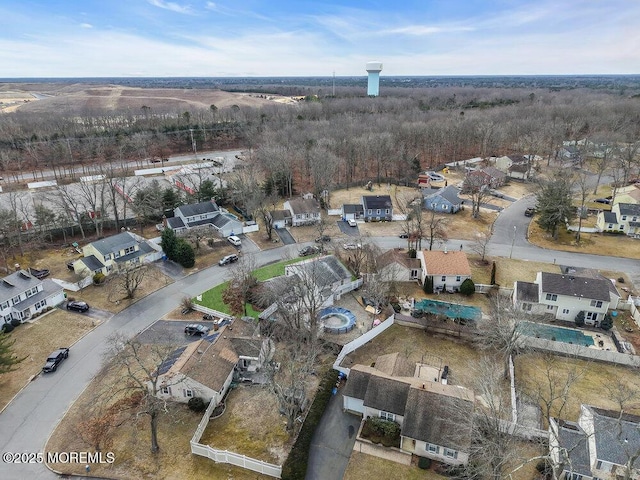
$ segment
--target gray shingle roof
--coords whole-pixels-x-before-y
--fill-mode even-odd
[[[593,413],[593,417],[595,432],[595,440],[597,455],[598,459],[620,465],[627,463],[640,449],[640,417],[633,415],[610,411],[590,406],[582,406]],[[633,464],[634,468],[640,468],[640,458],[635,458]]]
[[[558,441],[561,447],[566,449],[570,462],[570,466],[565,464],[565,470],[570,471],[577,474],[591,477],[592,475],[590,467],[588,446],[587,441],[587,435],[577,423],[556,419],[554,419],[558,427]]]
[[[620,203],[618,205],[620,214],[623,215],[640,216],[640,204]]]
[[[617,216],[615,212],[605,211],[603,212],[604,218],[604,222],[607,223],[617,224],[618,223]]]
[[[362,196],[362,203],[364,209],[383,209],[392,208],[392,203],[390,195],[373,195],[371,196]]]
[[[233,348],[239,356],[248,357],[259,357],[262,346],[263,339],[259,338],[231,337],[231,344]]]
[[[23,301],[15,305],[15,308],[19,310],[23,310],[30,307],[34,305],[38,302],[63,291],[62,287],[51,280],[45,279],[43,282],[43,290],[30,297]],[[52,304],[47,306],[53,306]]]
[[[579,298],[583,298],[606,301],[610,301],[608,284],[606,280],[583,277],[572,275],[565,275],[543,272],[541,274],[541,288],[542,292],[569,296]]]
[[[184,228],[185,224],[181,217],[170,217],[172,218],[167,218],[167,221],[168,225],[171,229]]]
[[[505,179],[506,175],[504,172],[492,166],[491,166],[484,168],[482,171],[486,173],[492,177],[492,178],[499,179]]]
[[[94,248],[104,255],[117,252],[136,245],[137,243],[134,237],[127,232],[122,232],[122,233],[101,239],[91,243]]]
[[[291,212],[288,210],[274,210],[270,212],[270,214],[271,218],[275,221],[291,219]]]
[[[37,279],[24,270],[20,270],[5,277],[0,282],[0,303],[7,301],[23,292],[40,284],[42,281]]]
[[[403,422],[402,435],[419,440],[440,445],[457,450],[468,451],[471,440],[471,422],[469,421],[472,417],[474,407],[472,402],[453,397],[442,395],[417,388],[411,388],[408,393],[406,405],[406,414]]]
[[[363,212],[363,208],[362,204],[344,204],[342,208],[343,208],[343,213],[346,214],[362,214]]]
[[[538,291],[539,287],[536,283],[525,282],[521,281],[517,281],[517,300],[527,302],[538,303],[539,299]]]
[[[376,376],[371,376],[364,399],[364,406],[384,411],[398,415],[404,415],[408,395],[410,387],[408,383]]]
[[[291,210],[294,215],[298,214],[315,213],[320,213],[320,205],[316,200],[312,199],[295,198],[288,201]]]
[[[305,262],[297,263],[289,266],[295,271],[300,270],[304,271],[307,278],[311,278],[316,285],[320,287],[328,286],[338,281],[351,279],[351,274],[334,255],[321,257]]]
[[[98,270],[100,270],[106,266],[94,255],[89,255],[91,256],[81,258],[80,260],[90,271],[94,272]]]
[[[459,191],[456,187],[452,186],[448,186],[443,188],[436,192],[430,194],[427,198],[441,197],[445,199],[449,202],[454,205],[458,205],[462,203],[462,200],[458,196]]]
[[[372,376],[369,372],[363,372],[358,370],[352,369],[350,373],[344,390],[343,391],[343,395],[359,399],[364,400],[369,382]]]
[[[176,208],[184,217],[188,217],[210,213],[213,213],[219,211],[218,206],[212,201],[199,202],[201,203],[183,205]]]

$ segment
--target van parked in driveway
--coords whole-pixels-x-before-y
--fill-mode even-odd
[[[229,242],[233,245],[237,247],[241,246],[241,240],[238,236],[232,235],[227,238]]]

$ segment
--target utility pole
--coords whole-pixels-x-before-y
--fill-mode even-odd
[[[197,160],[197,153],[196,146],[196,142],[193,135],[193,130],[194,129],[190,128],[190,132],[192,145],[193,150],[195,159]]]

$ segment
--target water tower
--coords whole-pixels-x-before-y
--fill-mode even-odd
[[[367,94],[370,96],[379,96],[379,75],[382,70],[382,62],[373,62],[368,62],[366,65],[366,70],[368,73],[368,87]]]

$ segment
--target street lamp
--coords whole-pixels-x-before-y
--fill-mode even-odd
[[[509,258],[512,259],[513,248],[514,246],[516,235],[517,227],[515,224],[513,227],[513,236],[511,246],[510,254]]]

